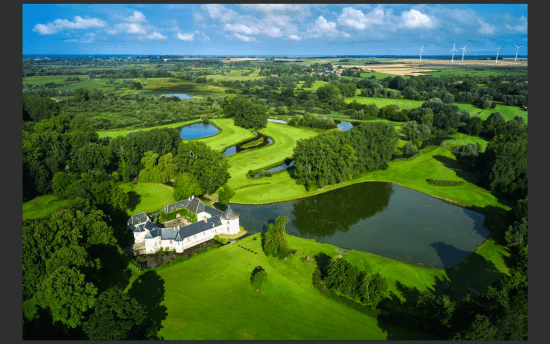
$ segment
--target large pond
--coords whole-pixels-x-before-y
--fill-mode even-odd
[[[173,96],[177,97],[181,99],[193,99],[195,98],[186,94],[168,94],[164,96],[169,97],[173,97]]]
[[[254,149],[262,147],[269,145],[273,143],[272,139],[264,135],[254,132],[257,136],[253,138],[243,142],[239,144],[228,147],[224,150],[224,155],[227,157],[245,150]],[[262,143],[257,145],[247,146],[250,143],[261,139],[262,137],[263,139]]]
[[[208,137],[217,134],[220,130],[211,124],[197,123],[189,125],[183,127],[180,132],[180,136],[184,139],[192,139]]]
[[[367,252],[417,265],[444,268],[452,267],[466,259],[489,233],[483,226],[484,215],[442,201],[428,195],[387,182],[364,182],[341,188],[317,195],[297,200],[260,205],[231,204],[232,208],[240,215],[240,223],[248,232],[257,233],[267,229],[268,223],[273,221],[278,216],[289,216],[290,220],[286,227],[287,233],[306,238],[312,238],[320,242],[332,244],[342,248]]]

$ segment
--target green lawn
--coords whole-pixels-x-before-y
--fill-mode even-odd
[[[56,209],[61,206],[67,203],[67,200],[57,200],[56,196],[49,194],[51,195],[45,195],[39,196],[32,200],[23,204],[23,219],[33,219],[42,217],[48,214]]]
[[[438,339],[426,333],[384,323],[321,295],[312,285],[313,262],[303,262],[299,259],[307,255],[312,259],[315,254],[322,252],[334,258],[337,254],[336,246],[293,236],[286,236],[289,246],[298,251],[285,261],[265,256],[261,249],[260,233],[241,239],[237,244],[227,245],[157,271],[160,281],[150,287],[152,293],[161,291],[163,298],[159,309],[166,309],[165,316],[158,316],[163,328],[158,334],[168,340],[236,340],[240,339],[261,340],[355,340],[412,339],[421,340]],[[493,240],[488,240],[463,262],[450,269],[433,269],[416,266],[368,253],[351,250],[344,255],[347,260],[369,273],[380,273],[388,280],[389,290],[387,297],[396,298],[405,303],[407,295],[400,292],[405,287],[418,294],[427,288],[433,288],[442,281],[450,282],[447,292],[469,293],[469,287],[482,292],[498,275],[509,273],[504,260],[509,254],[506,248],[495,244]],[[257,266],[262,266],[269,276],[260,293],[255,292],[249,282],[250,273]],[[126,290],[131,290],[136,282],[143,293],[149,290],[142,273],[134,273]],[[257,254],[245,250],[237,245],[248,248]]]
[[[375,319],[321,295],[312,285],[313,262],[303,263],[298,259],[305,255],[312,256],[320,251],[335,255],[334,246],[288,236],[289,245],[299,252],[285,261],[265,256],[261,250],[260,240],[252,240],[253,236],[259,239],[259,233],[241,240],[237,243],[258,253],[254,254],[233,244],[197,256],[189,260],[157,271],[163,282],[164,300],[160,305],[166,307],[166,317],[162,322],[163,327],[159,333],[166,340],[236,340],[240,339],[263,340],[296,340],[303,339],[320,340],[387,339],[388,333],[382,330],[379,322]],[[431,335],[418,331],[390,326],[392,338],[407,339],[437,339]],[[268,279],[260,293],[255,292],[249,282],[250,273],[257,266],[262,266],[268,274]]]
[[[231,177],[228,182],[229,186],[236,191],[236,195],[232,198],[232,202],[243,203],[265,203],[262,198],[267,191],[271,191],[271,195],[277,195],[287,197],[295,193],[302,187],[290,182],[282,188],[270,184],[277,179],[279,174],[269,178],[255,179],[250,179],[246,177],[247,172],[251,169],[255,170],[267,167],[279,162],[282,163],[288,157],[292,156],[295,145],[297,140],[316,136],[317,132],[309,128],[298,128],[276,123],[268,122],[266,128],[258,131],[274,139],[273,144],[260,148],[242,152],[234,155],[228,158],[230,166],[229,171]],[[245,187],[246,185],[270,182],[266,189],[264,184],[260,191],[255,187]]]
[[[255,68],[254,72],[247,76],[242,76],[242,74],[243,70],[232,70],[229,74],[228,72],[225,76],[219,74],[215,75],[211,75],[203,76],[207,79],[211,78],[215,80],[225,80],[242,81],[260,79],[264,77],[258,75],[260,70],[259,68]],[[251,68],[246,68],[247,72]]]
[[[135,184],[131,183],[120,183],[119,185],[129,196],[129,209],[128,211],[129,215],[137,214],[143,212],[150,213],[158,211],[163,207],[167,205],[175,202],[173,195],[173,188],[164,184],[156,183],[139,183]]]
[[[210,120],[215,124],[223,130],[221,132],[213,136],[201,139],[195,139],[196,141],[200,141],[205,143],[211,148],[218,151],[223,151],[227,147],[231,146],[248,139],[252,138],[256,136],[251,130],[240,127],[234,125],[234,118],[221,118]]]
[[[379,108],[383,107],[387,105],[395,104],[399,105],[401,109],[407,108],[408,109],[412,109],[417,108],[422,106],[425,101],[420,101],[405,99],[397,98],[391,99],[393,98],[380,98],[364,97],[357,95],[353,97],[346,97],[346,103],[350,103],[356,99],[357,103],[368,104],[375,104]],[[358,93],[361,91],[357,89]]]
[[[98,131],[99,138],[108,137],[126,136],[132,132],[143,131],[147,131],[152,129],[169,128],[176,128],[181,127],[186,125],[200,122],[200,120],[196,119],[195,120],[191,120],[180,122],[147,128],[129,129],[102,130]]]
[[[386,73],[376,72],[372,72],[366,73],[368,72],[363,72],[360,74],[362,78],[371,78],[369,77],[374,76],[378,79],[383,79],[389,76],[391,77],[395,77],[397,75]],[[401,76],[405,79],[409,78],[409,76],[405,75],[407,76]],[[371,66],[374,68],[377,66],[375,65]]]
[[[324,81],[316,81],[318,80],[314,81],[312,87],[308,88],[303,88],[301,85],[305,82],[300,81],[298,86],[297,89],[310,90],[316,90],[320,87],[324,86],[328,84],[328,82]]]

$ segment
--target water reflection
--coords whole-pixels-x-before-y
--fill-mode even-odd
[[[189,125],[183,127],[180,132],[180,136],[184,139],[191,139],[202,138],[212,136],[220,132],[221,131],[212,124],[197,123]]]

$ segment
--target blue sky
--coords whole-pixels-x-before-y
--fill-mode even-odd
[[[518,55],[527,55],[527,4],[484,4],[474,5],[406,4],[400,5],[350,4],[339,5],[325,4],[259,4],[237,5],[205,4],[126,4],[122,5],[100,4],[24,4],[23,9],[23,54],[141,54],[164,55],[416,55],[424,44],[424,55],[449,55],[454,42],[458,51],[467,44],[466,55],[491,55],[501,46],[499,55],[516,55],[515,45],[522,46]]]

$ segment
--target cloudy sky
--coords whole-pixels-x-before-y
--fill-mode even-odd
[[[515,45],[522,46],[519,55],[527,55],[527,5],[498,4],[463,5],[413,4],[399,5],[351,4],[347,5],[311,4],[270,4],[222,5],[218,4],[120,5],[96,4],[89,5],[25,4],[23,8],[23,54],[141,54],[166,55],[416,55],[423,44],[425,55],[449,55],[454,42],[458,51],[466,45],[466,55],[490,55],[500,46],[500,55],[516,55]]]

